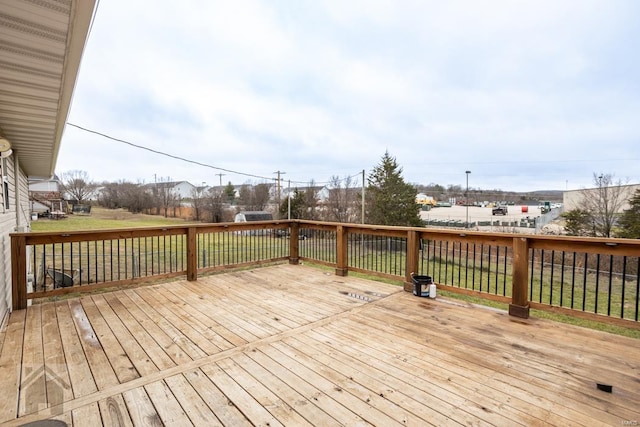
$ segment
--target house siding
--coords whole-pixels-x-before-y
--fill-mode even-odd
[[[10,234],[17,231],[27,231],[30,223],[29,218],[28,183],[27,178],[17,165],[17,158],[14,156],[1,160],[2,174],[7,177],[9,192],[9,208],[5,208],[4,191],[0,198],[2,205],[0,209],[0,327],[4,326],[10,310],[12,300],[11,291],[11,245]],[[16,180],[18,192],[16,192]]]
[[[15,176],[12,158],[0,159],[0,166],[3,179],[1,180],[2,186],[0,193],[0,257],[1,261],[0,266],[0,325],[4,326],[11,302],[11,272],[10,263],[11,255],[9,234],[15,231],[16,224],[15,205],[15,189],[13,184],[15,181]],[[4,182],[8,182],[9,194],[8,200],[9,204],[8,210],[6,206],[4,187]]]

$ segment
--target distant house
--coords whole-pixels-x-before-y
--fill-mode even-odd
[[[61,192],[61,182],[57,175],[55,175],[48,179],[28,179],[28,187],[30,192]]]
[[[174,196],[181,199],[185,199],[192,198],[195,191],[197,187],[187,181],[176,181],[174,182],[160,182],[148,184],[145,186],[150,192],[168,191]]]
[[[295,193],[296,189],[300,193],[306,193],[310,189],[312,190],[315,196],[320,203],[327,200],[329,196],[329,188],[326,186],[313,186],[311,187],[305,186],[303,187],[288,188],[282,190],[283,199],[287,199],[287,196],[292,197]]]
[[[63,196],[61,192],[62,186],[58,177],[55,175],[48,179],[28,179],[29,199],[29,209],[30,215],[35,215],[40,216],[47,215],[53,211],[64,211],[63,200]]]
[[[70,0],[63,2],[28,2],[21,0],[3,0],[0,27],[3,41],[10,40],[12,48],[10,53],[3,52],[0,85],[3,89],[0,99],[0,185],[0,313],[0,329],[3,325],[12,306],[11,238],[9,233],[29,231],[31,222],[29,196],[30,182],[35,184],[38,191],[60,191],[53,182],[46,183],[54,174],[63,131],[65,126],[81,59],[95,7],[95,0]],[[26,259],[27,274],[31,273],[32,263]]]

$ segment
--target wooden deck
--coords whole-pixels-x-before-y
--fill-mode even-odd
[[[640,421],[640,341],[541,320],[517,321],[500,311],[469,306],[450,300],[417,298],[398,287],[350,277],[341,277],[305,266],[280,265],[201,278],[196,282],[179,281],[32,306],[12,314],[7,328],[0,333],[0,423],[15,425],[50,418],[61,419],[69,425],[260,425],[264,426],[337,425],[585,425],[637,425]],[[613,394],[598,390],[596,383],[612,384]]]

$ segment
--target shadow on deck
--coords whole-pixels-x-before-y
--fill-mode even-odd
[[[520,425],[636,425],[640,420],[640,346],[637,340],[538,319],[517,320],[500,311],[469,306],[453,300],[418,298],[394,286],[352,277],[342,277],[306,266],[281,265],[199,278],[197,282],[178,281],[36,305],[12,313],[7,329],[0,334],[0,386],[6,398],[0,400],[0,422],[15,425],[54,417],[71,425],[351,425],[451,425],[466,424]],[[613,386],[612,394],[597,389],[598,382]]]

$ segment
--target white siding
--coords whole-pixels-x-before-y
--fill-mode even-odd
[[[60,191],[59,184],[57,180],[47,180],[43,181],[33,181],[29,187],[29,191],[48,192],[56,192]]]
[[[4,325],[11,301],[10,240],[9,234],[14,231],[16,226],[14,181],[13,158],[0,159],[0,170],[2,177],[0,180],[0,264],[0,326]],[[9,196],[7,201],[4,186],[6,181],[9,185]],[[6,203],[8,200],[9,206],[7,210]]]
[[[27,231],[30,223],[29,218],[28,183],[27,179],[23,172],[18,168],[17,178],[18,190],[18,199],[16,199],[16,158],[13,156],[6,159],[0,160],[0,167],[2,167],[2,174],[7,177],[9,192],[9,209],[6,208],[4,196],[4,188],[1,194],[0,199],[1,204],[0,209],[0,327],[3,325],[7,318],[11,305],[11,254],[10,233],[16,232],[20,226],[20,231]]]
[[[193,191],[195,190],[195,186],[188,182],[184,181],[179,183],[173,188],[173,193],[183,199],[187,198],[191,198],[193,195]]]

